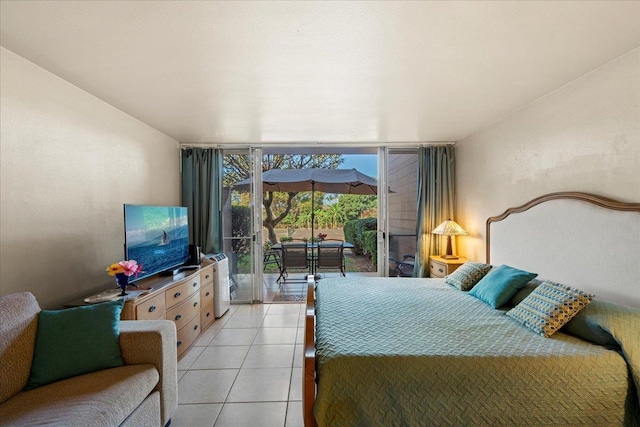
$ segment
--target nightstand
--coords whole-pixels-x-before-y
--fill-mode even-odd
[[[447,275],[452,273],[461,265],[468,261],[468,259],[461,257],[454,259],[444,259],[440,256],[429,256],[429,269],[431,278],[443,278]]]

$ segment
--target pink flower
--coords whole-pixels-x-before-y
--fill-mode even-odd
[[[138,273],[142,271],[142,266],[137,264],[137,261],[133,260],[130,260],[126,261],[120,261],[118,264],[122,267],[123,271],[123,273],[127,276],[137,275]]]

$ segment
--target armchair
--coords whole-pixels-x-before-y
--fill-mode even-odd
[[[34,355],[40,308],[34,296],[27,292],[0,297],[0,426],[31,425],[100,426],[166,426],[170,421],[171,413],[177,406],[177,360],[175,347],[176,337],[175,323],[166,320],[146,321],[120,321],[119,345],[124,365],[88,373],[57,381],[29,390],[24,390],[29,380]]]

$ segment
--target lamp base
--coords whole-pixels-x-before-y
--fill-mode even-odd
[[[453,255],[441,255],[440,257],[443,259],[457,259],[460,257]]]

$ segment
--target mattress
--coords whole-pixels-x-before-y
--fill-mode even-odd
[[[561,333],[544,338],[471,296],[445,284],[443,279],[341,278],[321,280],[316,289],[316,356],[318,387],[314,413],[319,426],[509,425],[632,425],[637,412],[637,394],[625,359],[619,352]]]

